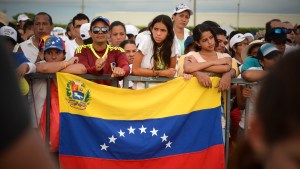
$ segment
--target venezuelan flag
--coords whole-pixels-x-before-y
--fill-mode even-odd
[[[164,169],[221,169],[225,168],[221,123],[220,95],[215,87],[208,89],[201,87],[195,78],[188,81],[178,78],[154,87],[142,90],[136,90],[124,89],[101,85],[84,79],[74,75],[62,73],[57,73],[60,109],[60,143],[59,148],[60,164],[63,169]],[[211,78],[214,87],[219,80],[218,78]]]

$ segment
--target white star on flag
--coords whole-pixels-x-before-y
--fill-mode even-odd
[[[132,134],[130,133],[135,134],[134,132],[135,128],[131,128],[133,127],[131,125],[129,129],[128,127],[129,133],[130,134]]]
[[[139,134],[146,133],[146,129],[148,128],[145,128],[142,124],[142,127],[138,129],[142,132]]]
[[[156,135],[157,137],[157,133],[158,131],[157,129],[156,131],[154,127],[152,131],[150,131],[152,134],[152,136]]]
[[[167,147],[171,148],[171,146],[172,142],[169,141],[166,145],[165,149],[166,148],[169,148]]]
[[[101,150],[103,150],[107,151],[107,148],[110,146],[108,146],[104,143],[103,145],[99,145],[101,146]]]
[[[111,136],[113,137],[108,137],[109,139],[109,143],[112,143],[110,142],[114,143],[116,143],[114,142],[118,139],[114,137],[114,135]]]
[[[125,132],[123,132],[120,128],[120,131],[118,132],[120,136],[121,137],[125,137]]]
[[[164,135],[162,137],[161,136],[162,142],[167,141],[167,137],[169,137],[165,135],[165,132]]]
[[[55,44],[54,40],[52,43],[53,44]]]

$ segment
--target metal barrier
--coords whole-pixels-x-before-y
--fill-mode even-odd
[[[231,101],[231,90],[227,90],[226,95],[226,114],[225,131],[225,154],[226,168],[228,169],[229,165],[229,144],[230,126],[230,119]],[[239,84],[250,85],[251,83],[244,80],[245,79],[237,78],[233,78],[235,79],[231,79],[231,84]],[[248,112],[247,110],[249,103],[249,99],[246,100],[245,117],[248,117],[247,116]],[[245,127],[246,125],[248,120],[245,118]]]
[[[35,79],[46,79],[47,81],[47,90],[46,105],[47,103],[46,112],[46,140],[49,144],[50,136],[50,94],[49,96],[50,91],[51,79],[56,79],[56,74],[45,74],[35,73],[37,74],[32,74],[26,75],[26,78],[29,78],[30,80]],[[226,101],[225,103],[226,107],[225,111],[226,115],[225,134],[225,154],[226,168],[228,168],[229,149],[229,145],[230,123],[230,111],[231,107],[230,103],[231,97],[231,90],[227,90],[226,95]],[[128,88],[129,86],[129,82],[132,81],[144,82],[145,84],[145,88],[149,88],[149,82],[165,82],[173,79],[175,78],[157,77],[152,77],[134,76],[130,76],[132,75],[125,77],[123,80],[123,88]],[[103,75],[99,76],[88,74],[84,74],[86,75],[76,75],[89,80],[112,80],[112,86],[118,86],[118,79],[114,77],[111,77],[111,75]],[[236,84],[251,85],[251,83],[246,81],[242,79],[232,79],[230,84]],[[249,116],[248,115],[248,113],[249,99],[246,100],[245,117]],[[249,119],[245,118],[245,126],[249,126],[248,125],[248,120]],[[247,129],[247,127],[246,128],[245,132]]]
[[[149,82],[156,82],[156,83],[160,82],[164,82],[174,79],[174,78],[158,77],[151,77],[137,76],[133,76],[129,75],[129,76],[124,77],[123,82],[123,88],[129,88],[129,82],[131,81],[144,82],[145,84],[145,88],[148,88],[149,86]]]

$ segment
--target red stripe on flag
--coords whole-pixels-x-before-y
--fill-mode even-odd
[[[97,168],[102,169],[158,169],[156,168],[165,169],[225,169],[224,154],[224,145],[217,145],[209,148],[205,150],[199,152],[183,154],[153,159],[143,160],[116,160],[96,158],[82,157],[71,156],[65,155],[60,155],[60,159],[61,169],[93,169]]]

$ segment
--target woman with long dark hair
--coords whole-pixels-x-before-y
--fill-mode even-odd
[[[138,51],[133,61],[132,74],[138,76],[152,76],[173,77],[176,73],[175,67],[176,65],[176,59],[179,54],[179,52],[176,41],[174,38],[173,25],[172,21],[170,17],[166,15],[160,15],[155,17],[149,26],[149,29],[151,34],[147,34],[143,35],[142,40],[138,47]],[[135,83],[134,89],[140,89],[144,88],[144,83]]]
[[[209,88],[213,86],[209,77],[214,76],[222,77],[218,85],[219,91],[223,91],[227,90],[230,86],[230,80],[231,58],[228,54],[224,53],[220,53],[215,51],[215,46],[216,48],[218,42],[216,36],[214,32],[210,26],[206,24],[198,24],[193,30],[193,38],[195,42],[195,47],[196,51],[192,51],[188,53],[184,63],[184,72],[187,73],[192,74],[197,77],[201,85]],[[226,74],[226,79],[225,77]]]

